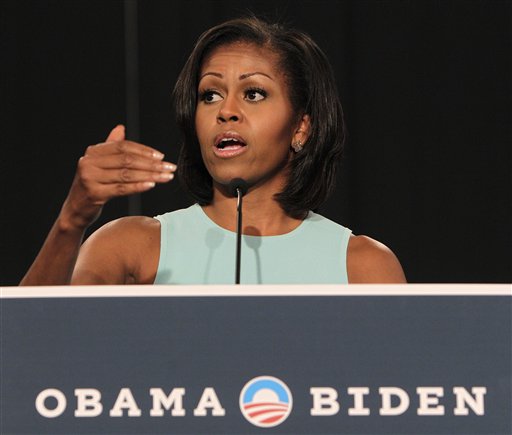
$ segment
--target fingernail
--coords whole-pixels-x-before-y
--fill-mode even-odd
[[[151,188],[155,186],[155,182],[144,182],[143,184],[145,188]]]
[[[161,160],[164,156],[165,155],[157,151],[153,151],[152,154],[152,156],[153,158]]]
[[[162,164],[162,168],[166,170],[172,170],[172,171],[176,170],[176,165],[171,163],[165,162]]]
[[[165,172],[159,174],[159,178],[163,180],[169,180],[175,177],[173,173]]]

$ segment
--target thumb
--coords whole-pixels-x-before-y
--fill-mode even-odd
[[[121,141],[125,139],[125,126],[121,124],[115,127],[109,134],[106,140],[107,142],[112,141]]]

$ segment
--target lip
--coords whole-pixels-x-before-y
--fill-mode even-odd
[[[246,151],[247,145],[246,141],[241,135],[234,131],[227,131],[219,134],[215,137],[213,146],[212,146],[214,154],[218,157],[223,158],[231,158],[242,154]],[[244,144],[243,146],[240,146],[234,149],[225,149],[227,148],[222,149],[217,146],[222,140],[228,138],[233,139]]]
[[[213,146],[213,151],[216,156],[222,158],[230,158],[235,157],[242,154],[246,151],[247,147],[248,146],[241,146],[234,149],[222,149],[218,148],[215,146]]]
[[[227,138],[234,139],[245,144],[246,144],[246,142],[242,136],[236,132],[234,131],[227,131],[219,134],[215,137],[214,142],[214,146],[217,146],[222,140]]]

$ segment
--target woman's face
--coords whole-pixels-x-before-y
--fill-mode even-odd
[[[290,147],[300,125],[289,100],[285,78],[277,66],[278,56],[268,49],[245,43],[234,43],[214,49],[205,59],[202,65],[198,87],[198,102],[195,119],[196,130],[200,145],[203,160],[215,183],[224,185],[234,178],[243,178],[252,186],[268,185],[279,190],[286,184],[286,167],[291,154]]]

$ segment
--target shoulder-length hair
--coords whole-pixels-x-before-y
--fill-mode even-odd
[[[215,48],[237,42],[245,42],[270,49],[279,56],[279,65],[285,76],[289,98],[297,117],[307,113],[310,118],[309,136],[302,150],[294,155],[290,163],[288,181],[282,192],[276,194],[275,198],[288,215],[303,219],[308,210],[315,210],[324,203],[334,187],[345,136],[342,110],[332,69],[325,55],[313,40],[305,33],[276,24],[270,24],[255,17],[248,17],[227,21],[210,29],[201,35],[178,78],[174,91],[177,122],[184,135],[178,162],[178,174],[183,186],[200,205],[208,205],[213,199],[212,179],[203,163],[195,127],[195,115],[197,104],[199,74],[204,58]]]

